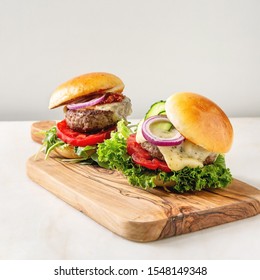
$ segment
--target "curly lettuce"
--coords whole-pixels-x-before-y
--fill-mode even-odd
[[[153,171],[141,166],[134,164],[131,158],[127,153],[127,146],[126,141],[128,137],[132,132],[122,120],[118,125],[118,131],[111,134],[111,138],[98,145],[97,154],[97,162],[105,166],[110,169],[115,169],[123,173],[132,185],[144,188],[144,189],[156,187],[155,181],[156,177],[165,182],[174,182],[173,190],[181,193],[188,191],[199,191],[206,188],[225,188],[232,180],[232,176],[229,169],[226,168],[224,156],[223,155],[219,155],[214,163],[212,164],[201,167],[192,168],[186,167],[181,170],[168,173],[160,171]]]
[[[173,190],[182,193],[188,191],[198,191],[207,188],[225,188],[232,180],[232,176],[229,169],[226,168],[224,155],[219,155],[213,164],[203,166],[201,169],[200,167],[192,168],[186,167],[181,170],[168,173],[160,171],[150,170],[144,167],[135,164],[132,160],[131,156],[127,154],[127,139],[132,132],[123,119],[122,121],[118,122],[117,131],[111,133],[111,138],[106,140],[96,146],[74,147],[74,152],[81,158],[77,159],[62,159],[66,161],[84,164],[97,164],[103,168],[117,170],[124,174],[130,184],[136,186],[146,189],[156,187],[155,181],[156,177],[165,182],[174,182]],[[45,132],[45,136],[41,150],[45,151],[45,159],[56,147],[65,148],[69,145],[57,137],[56,126]],[[96,149],[95,153],[89,155],[88,151],[92,149]]]

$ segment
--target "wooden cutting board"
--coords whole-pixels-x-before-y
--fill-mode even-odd
[[[98,167],[66,163],[55,157],[44,160],[44,154],[40,153],[36,160],[33,155],[27,162],[27,174],[32,180],[108,229],[117,234],[130,240],[142,242],[152,241],[191,232],[218,225],[242,219],[259,214],[260,210],[260,191],[253,187],[236,179],[225,189],[206,190],[199,192],[181,194],[169,193],[161,189],[145,190],[130,186],[127,181],[119,172],[108,170]],[[40,122],[32,125],[32,133],[41,128],[44,123]]]

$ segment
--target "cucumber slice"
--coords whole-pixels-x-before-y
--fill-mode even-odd
[[[159,111],[158,115],[166,115],[166,111],[164,110],[160,112]]]
[[[165,122],[161,124],[161,129],[166,131],[170,131],[173,127],[173,124],[169,122]]]
[[[148,111],[145,116],[145,120],[146,119],[153,116],[163,114],[164,111],[165,113],[165,101],[161,101],[163,100],[159,101],[153,104]]]
[[[154,131],[169,131],[173,128],[173,124],[168,121],[161,121],[159,122],[160,121],[156,122],[153,124],[152,124]]]

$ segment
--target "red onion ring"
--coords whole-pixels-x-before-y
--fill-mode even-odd
[[[157,116],[153,116],[147,119],[143,122],[142,129],[142,133],[145,139],[152,144],[156,145],[157,146],[175,146],[181,144],[185,139],[176,129],[176,133],[175,137],[171,138],[162,138],[153,134],[150,129],[150,125],[156,122],[163,121],[168,121],[170,122],[166,116],[158,115]]]
[[[93,106],[101,102],[105,99],[105,95],[102,95],[102,96],[91,100],[86,102],[81,103],[69,104],[68,103],[67,108],[71,110],[75,110],[91,106]]]

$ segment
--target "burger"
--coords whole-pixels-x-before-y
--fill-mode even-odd
[[[61,157],[69,159],[87,159],[96,152],[97,145],[110,137],[111,132],[115,130],[119,120],[124,119],[131,114],[131,100],[123,94],[124,84],[120,78],[112,74],[103,72],[95,72],[76,77],[58,86],[51,96],[49,104],[49,109],[53,109],[62,106],[65,115],[63,120],[57,123],[54,127],[47,131],[43,144],[45,148],[46,158],[53,149]]]
[[[111,168],[115,168],[123,172],[131,184],[145,188],[156,187],[166,187],[181,192],[192,190],[201,190],[205,188],[218,188],[225,187],[232,181],[232,176],[225,163],[225,154],[231,149],[233,138],[233,128],[228,118],[219,106],[209,99],[201,95],[188,92],[182,92],[171,95],[166,101],[160,101],[153,104],[138,125],[135,133],[129,131],[128,135],[118,132],[117,138],[108,140],[100,146],[98,152],[100,160],[105,162],[109,162]],[[113,150],[116,142],[121,142],[121,152],[119,147],[116,148],[114,153],[110,152],[109,158],[106,154],[109,150]],[[125,159],[123,164],[122,159],[119,165],[117,155]]]

